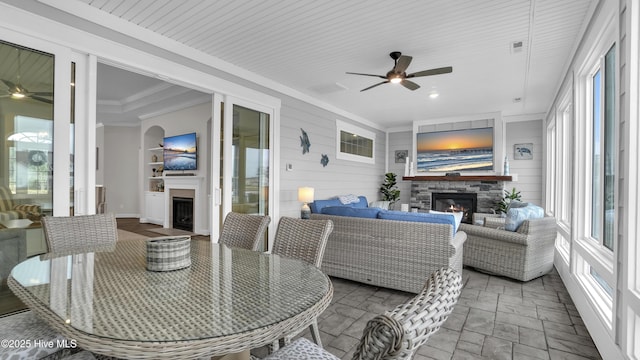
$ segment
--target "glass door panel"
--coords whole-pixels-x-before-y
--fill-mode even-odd
[[[228,211],[249,214],[269,215],[271,211],[271,206],[269,202],[269,192],[271,187],[270,168],[273,160],[270,149],[272,132],[271,127],[271,121],[272,115],[264,111],[256,110],[251,105],[247,106],[237,105],[233,99],[227,98],[222,108],[224,113],[221,129],[221,161],[222,177],[221,181],[222,197],[222,213],[219,219],[223,219]],[[269,230],[266,232],[263,249],[268,249]]]
[[[269,115],[264,113],[243,107],[234,104],[233,117],[233,131],[231,156],[232,166],[232,211],[242,213],[268,215],[269,167]]]
[[[0,154],[0,286],[0,315],[25,308],[7,287],[6,280],[13,266],[30,256],[47,252],[40,221],[43,215],[51,215],[53,207],[53,115],[54,55],[0,41],[0,115],[3,119],[0,123],[0,143],[2,147]]]

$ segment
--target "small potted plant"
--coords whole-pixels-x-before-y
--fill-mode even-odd
[[[521,197],[520,192],[514,188],[510,191],[504,189],[504,195],[502,199],[496,203],[495,211],[499,214],[506,214],[511,201],[520,201]]]
[[[385,180],[381,186],[379,190],[382,195],[382,200],[389,201],[389,208],[392,208],[394,203],[398,201],[400,197],[400,190],[396,187],[397,182],[396,177],[397,179],[396,173],[390,172],[385,174]]]

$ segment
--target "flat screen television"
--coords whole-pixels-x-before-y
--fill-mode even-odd
[[[166,171],[179,170],[197,170],[197,138],[196,133],[189,133],[180,135],[165,137],[163,141],[163,156],[164,170]]]
[[[494,144],[493,127],[481,128],[417,133],[417,172],[447,172],[470,171],[492,171],[494,167]]]

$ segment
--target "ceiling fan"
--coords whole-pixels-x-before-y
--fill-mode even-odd
[[[389,54],[395,63],[394,67],[385,75],[380,75],[361,73],[347,72],[347,74],[370,76],[384,79],[386,80],[361,90],[362,92],[383,84],[389,83],[400,84],[410,90],[416,90],[421,87],[413,81],[407,80],[412,78],[450,73],[452,72],[452,67],[445,67],[426,70],[408,74],[405,72],[412,60],[411,56],[402,55],[401,52],[395,51]]]
[[[29,98],[50,104],[54,104],[53,103],[52,99],[44,98],[53,96],[53,92],[31,92],[21,85],[20,83],[16,84],[8,80],[4,79],[0,79],[7,87],[5,95],[0,95],[0,98],[5,97],[10,97],[16,99]]]
[[[50,92],[32,92],[27,89],[20,83],[21,67],[21,52],[18,48],[18,62],[17,83],[13,83],[12,81],[4,79],[0,79],[1,82],[7,87],[6,94],[0,96],[0,98],[10,97],[14,99],[19,99],[28,98],[50,104],[53,104],[53,100],[45,97],[52,97],[54,93]]]

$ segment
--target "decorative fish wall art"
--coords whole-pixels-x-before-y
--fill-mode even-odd
[[[321,155],[321,159],[320,161],[324,168],[325,167],[326,167],[329,162],[329,159],[327,154],[323,154]]]
[[[302,135],[300,136],[302,151],[303,155],[304,154],[309,152],[310,144],[309,138],[306,132],[301,128],[301,130],[300,128]]]

